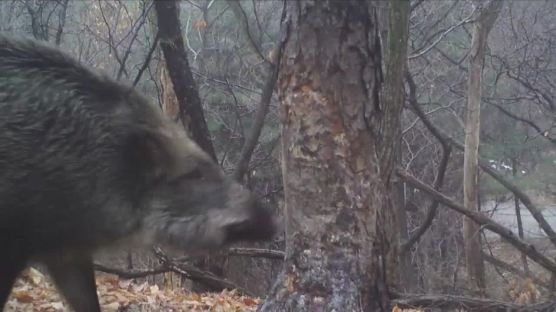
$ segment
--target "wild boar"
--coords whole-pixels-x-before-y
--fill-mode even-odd
[[[17,275],[33,260],[45,265],[60,291],[76,311],[100,311],[94,278],[91,254],[99,248],[132,238],[145,245],[156,244],[168,245],[192,253],[208,252],[239,240],[267,240],[275,233],[275,222],[270,212],[262,208],[247,189],[225,176],[217,164],[190,139],[181,128],[164,116],[156,105],[132,88],[91,70],[55,48],[33,41],[0,34],[0,251],[0,309],[4,306]]]

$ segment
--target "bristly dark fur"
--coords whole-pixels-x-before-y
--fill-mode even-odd
[[[259,206],[249,192],[223,175],[218,166],[150,101],[129,87],[93,72],[54,48],[29,40],[10,38],[0,33],[0,248],[3,252],[0,262],[0,309],[4,305],[14,279],[30,260],[41,261],[46,265],[60,290],[77,311],[99,311],[94,282],[91,255],[95,249],[115,242],[133,238],[144,244],[158,243],[177,247],[190,252],[208,251],[238,240],[262,240],[270,238],[274,232],[274,221],[270,214]]]

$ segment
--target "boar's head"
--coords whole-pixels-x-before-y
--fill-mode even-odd
[[[140,200],[147,206],[142,208],[141,237],[151,243],[157,243],[193,254],[207,252],[238,241],[257,241],[270,239],[276,231],[276,221],[270,212],[261,205],[250,191],[224,174],[218,165],[195,143],[190,139],[180,127],[158,115],[162,121],[148,131],[142,131],[141,135],[132,140],[134,147],[130,149],[134,154],[129,158],[134,167],[142,169],[145,174],[140,178],[149,182],[145,189],[147,200]]]

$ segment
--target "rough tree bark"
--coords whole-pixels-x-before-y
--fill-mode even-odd
[[[481,83],[487,37],[497,17],[503,1],[491,0],[480,13],[474,25],[472,40],[469,58],[468,95],[465,134],[464,173],[464,205],[468,210],[479,211],[478,194],[479,187],[478,182],[478,159],[480,124]],[[464,234],[466,263],[468,276],[472,286],[477,288],[483,294],[486,288],[484,276],[484,262],[482,258],[480,235],[480,227],[468,218],[464,218],[463,226]]]
[[[381,58],[375,1],[339,0],[287,2],[285,23],[288,34],[279,79],[279,97],[281,102],[282,134],[282,162],[285,191],[286,253],[284,268],[260,311],[389,311],[387,259],[394,259],[391,237],[396,230],[392,225],[391,182],[395,131],[398,107],[383,105],[380,100],[381,76]]]

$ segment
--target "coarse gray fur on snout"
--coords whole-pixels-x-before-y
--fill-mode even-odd
[[[239,240],[268,240],[275,231],[274,221],[269,212],[261,208],[248,190],[227,178],[216,164],[175,124],[168,120],[154,104],[131,88],[91,71],[57,50],[30,40],[16,39],[0,34],[0,248],[4,254],[0,257],[0,309],[4,306],[16,276],[32,261],[39,261],[45,264],[59,289],[76,311],[99,311],[91,259],[93,250],[130,238],[142,244],[162,244],[193,253],[210,251]]]

